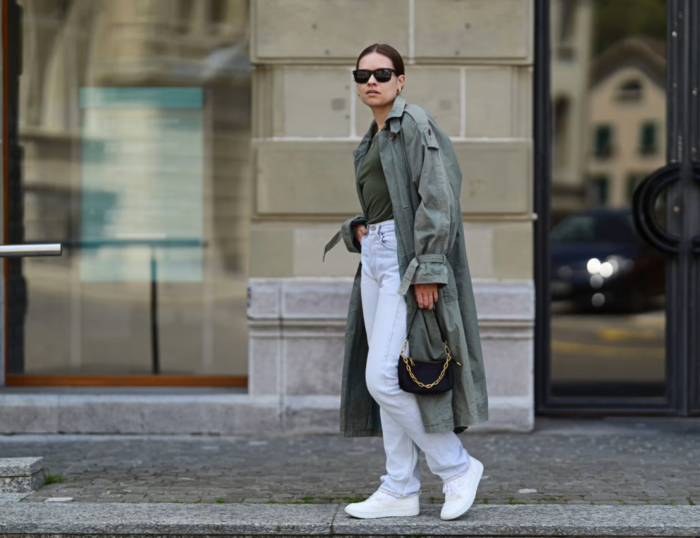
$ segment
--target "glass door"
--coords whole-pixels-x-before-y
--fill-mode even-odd
[[[700,175],[692,169],[697,157],[697,66],[700,62],[698,5],[682,0],[550,0],[539,4],[548,16],[549,34],[540,45],[540,61],[547,62],[550,77],[538,76],[539,92],[544,100],[548,83],[549,133],[539,132],[540,141],[550,141],[546,163],[536,172],[546,187],[539,198],[539,258],[538,282],[540,289],[538,312],[538,411],[544,413],[588,412],[593,413],[692,414],[697,397],[698,373],[697,321],[693,321],[691,297],[697,297],[698,250],[693,237],[700,232]]]
[[[60,242],[65,250],[60,258],[12,259],[7,264],[7,383],[11,385],[247,385],[247,241],[250,203],[251,71],[248,48],[249,8],[247,0],[173,0],[169,2],[92,0],[4,0],[4,30],[8,45],[4,72],[7,91],[9,166],[4,179],[7,193],[5,221],[6,243]]]
[[[553,398],[640,399],[663,398],[667,391],[665,337],[665,256],[646,244],[635,229],[631,205],[633,194],[641,179],[666,163],[666,2],[646,2],[642,15],[638,0],[580,2],[564,0],[551,3],[552,43],[551,57],[553,126],[550,252],[551,276],[551,333],[550,394]]]

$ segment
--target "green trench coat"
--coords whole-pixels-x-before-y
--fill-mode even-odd
[[[382,130],[378,135],[380,157],[391,197],[398,246],[397,252],[402,282],[399,291],[407,302],[407,325],[416,313],[409,337],[409,353],[415,359],[441,359],[446,357],[437,323],[441,324],[453,357],[462,365],[454,364],[455,382],[452,390],[441,394],[416,395],[426,432],[453,431],[460,434],[468,427],[488,420],[488,398],[475,304],[465,245],[461,209],[459,199],[462,177],[454,149],[450,140],[427,111],[398,95],[386,120],[390,130]],[[348,311],[342,379],[340,415],[340,433],[345,437],[382,436],[379,407],[368,391],[365,379],[368,344],[361,303],[361,262],[355,275]],[[372,120],[370,128],[353,152],[357,192],[363,213],[346,221],[326,246],[323,255],[342,239],[349,252],[360,253],[361,246],[352,235],[352,225],[366,222],[366,208],[359,185],[358,172],[371,140],[376,120]],[[411,284],[438,283],[439,297],[432,310],[419,308]]]

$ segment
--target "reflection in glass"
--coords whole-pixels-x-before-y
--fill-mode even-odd
[[[24,241],[60,241],[66,245],[64,257],[12,262],[27,282],[22,345],[11,346],[10,374],[247,374],[246,307],[249,209],[250,205],[251,69],[249,58],[249,1],[171,0],[167,2],[90,0],[19,1],[23,8],[23,71],[19,79],[19,142],[24,148],[22,183],[14,186],[14,229],[24,228]]]
[[[665,164],[666,79],[666,2],[661,0],[551,0],[553,149],[552,170],[552,228],[550,234],[552,322],[551,394],[555,396],[645,397],[665,395],[665,258],[639,238],[634,227],[630,206],[634,190],[646,176]],[[665,192],[657,199],[656,218],[665,225]]]

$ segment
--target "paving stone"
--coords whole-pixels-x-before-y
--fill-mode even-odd
[[[379,477],[386,472],[382,438],[343,438],[336,435],[277,435],[246,437],[216,437],[217,450],[203,449],[213,441],[202,436],[54,436],[0,436],[0,453],[8,457],[39,456],[52,474],[60,474],[68,479],[29,493],[22,503],[38,498],[71,496],[80,502],[142,502],[209,499],[225,498],[227,502],[263,503],[271,499],[318,504],[344,504],[350,498],[369,496],[380,484]],[[553,419],[538,416],[534,433],[463,434],[459,436],[467,451],[484,463],[486,477],[481,483],[474,503],[509,504],[514,501],[543,505],[610,501],[619,505],[619,501],[662,505],[673,500],[680,505],[700,505],[700,476],[697,465],[700,460],[700,419],[664,420],[617,417],[613,420]],[[441,479],[430,472],[421,453],[422,500],[443,499]],[[518,494],[520,489],[536,489],[538,493]],[[644,429],[634,426],[644,422]]]

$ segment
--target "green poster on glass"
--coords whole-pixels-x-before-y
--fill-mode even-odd
[[[81,170],[81,280],[92,282],[134,282],[150,280],[155,265],[159,282],[198,282],[202,280],[203,246],[203,185],[204,163],[203,134],[203,96],[201,88],[107,88],[89,87],[81,89],[80,102],[82,117]]]

